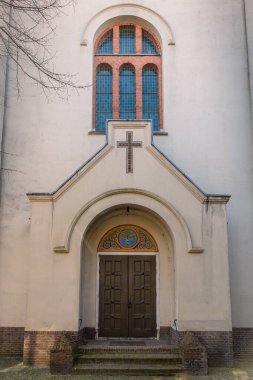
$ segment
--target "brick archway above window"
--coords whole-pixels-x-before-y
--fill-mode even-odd
[[[110,113],[113,119],[139,119],[148,118],[153,120],[153,127],[154,131],[159,131],[162,127],[162,78],[161,49],[159,41],[157,37],[141,26],[136,24],[120,24],[112,27],[104,31],[97,39],[94,46],[94,82],[96,83],[94,97],[94,129],[101,131],[105,131],[107,117]],[[101,81],[101,73],[100,68],[106,66],[111,68],[112,98],[112,102],[99,92],[97,83]],[[134,76],[131,72],[125,73],[124,77],[121,76],[121,68],[131,65],[133,69]],[[111,93],[110,90],[104,89],[106,93]],[[149,72],[145,67],[150,67]],[[145,81],[145,89],[142,88]],[[150,85],[150,90],[146,87]]]

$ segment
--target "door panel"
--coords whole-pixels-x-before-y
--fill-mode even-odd
[[[156,260],[155,256],[129,256],[129,300],[131,307],[129,310],[129,336],[134,337],[152,337],[156,336],[156,277],[155,279],[156,271]]]
[[[104,337],[156,337],[156,256],[110,256],[100,256],[100,263],[99,298],[99,336]]]
[[[108,337],[128,337],[128,317],[127,319],[128,311],[128,260],[127,256],[100,256],[100,271],[99,308],[99,336]]]

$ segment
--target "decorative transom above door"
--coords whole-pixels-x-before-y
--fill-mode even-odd
[[[120,225],[109,230],[102,238],[98,246],[98,252],[115,252],[119,251],[140,252],[157,252],[158,248],[155,240],[150,233],[143,228],[135,225]]]

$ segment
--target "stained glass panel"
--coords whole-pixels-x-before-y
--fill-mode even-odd
[[[142,31],[142,54],[147,54],[156,55],[158,54],[157,49],[154,42],[152,40],[148,33],[143,30]]]
[[[102,54],[100,55],[107,54],[113,54],[113,32],[112,30],[107,33],[106,34],[100,43],[98,48],[97,50],[97,54]]]
[[[125,65],[120,71],[120,111],[119,115],[120,119],[135,119],[136,117],[136,106],[135,83],[135,73],[134,68],[130,65]]]
[[[153,130],[159,130],[159,102],[158,89],[159,91],[158,84],[158,74],[156,68],[148,66],[143,69],[142,80],[143,102],[143,119],[152,119],[153,123]]]
[[[145,252],[149,251],[152,252],[157,252],[158,248],[156,242],[150,233],[141,227],[134,225],[120,225],[108,231],[102,238],[99,244],[98,248],[98,252],[111,251],[109,252],[125,251],[129,251],[136,252],[134,251]]]
[[[96,129],[100,131],[104,131],[106,124],[106,120],[112,118],[112,70],[109,66],[105,65],[100,65],[97,70],[96,83]]]
[[[123,54],[135,54],[135,27],[133,26],[122,26],[124,27],[120,27],[120,53]]]

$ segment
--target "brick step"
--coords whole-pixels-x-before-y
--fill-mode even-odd
[[[144,364],[115,363],[113,364],[109,363],[105,363],[99,364],[96,363],[92,364],[79,364],[73,368],[72,375],[90,375],[125,376],[123,375],[130,376],[173,376],[177,374],[185,372],[184,368],[180,365],[174,364],[154,364],[150,365]]]
[[[181,364],[182,362],[180,355],[176,354],[156,352],[150,353],[151,352],[141,354],[135,353],[121,353],[117,352],[103,353],[93,353],[87,354],[83,354],[79,356],[78,361],[79,364],[104,363],[135,363],[142,364],[146,363],[174,364]]]

